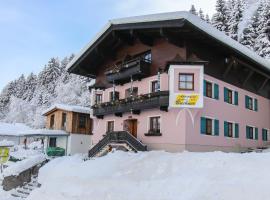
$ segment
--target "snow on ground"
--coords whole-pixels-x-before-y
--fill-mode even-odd
[[[270,175],[269,171],[270,159],[270,153],[249,153],[245,154],[213,152],[211,153],[192,153],[188,152],[180,153],[169,153],[157,151],[142,153],[132,153],[116,152],[100,158],[84,162],[80,156],[64,157],[58,158],[48,163],[40,171],[39,182],[43,185],[31,193],[27,200],[73,200],[77,199],[84,200],[94,199],[101,200],[148,200],[150,199],[161,200],[225,200],[229,199],[262,200],[269,199],[270,193],[269,189]]]

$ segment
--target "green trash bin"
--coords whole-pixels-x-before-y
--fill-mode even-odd
[[[46,151],[47,155],[53,157],[57,157],[66,155],[65,154],[65,149],[58,147],[48,147]]]

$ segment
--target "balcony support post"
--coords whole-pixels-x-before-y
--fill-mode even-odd
[[[157,82],[158,86],[157,91],[160,92],[160,67],[158,70],[157,78]]]
[[[130,97],[134,96],[133,95],[133,77],[131,75],[131,80],[130,78],[131,84],[130,93]]]

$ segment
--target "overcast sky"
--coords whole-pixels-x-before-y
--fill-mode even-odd
[[[51,57],[57,57],[62,58],[73,53],[77,53],[105,24],[109,19],[130,16],[153,13],[185,10],[189,10],[193,3],[197,9],[202,8],[203,11],[211,16],[214,12],[216,0],[49,0],[45,1],[39,0],[7,0],[9,1],[0,0],[0,71],[0,90],[10,81],[22,74],[28,75],[31,72],[38,73]]]

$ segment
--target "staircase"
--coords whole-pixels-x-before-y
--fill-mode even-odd
[[[11,196],[15,198],[13,199],[16,200],[26,199],[32,191],[33,190],[38,187],[40,186],[37,181],[37,176],[35,175],[36,176],[32,176],[31,182],[25,184],[24,186],[20,187],[17,188],[12,190],[11,192]]]
[[[124,131],[113,131],[115,132],[110,132],[105,135],[102,140],[101,140],[94,146],[89,150],[88,155],[90,158],[93,157],[98,157],[104,155],[108,152],[111,147],[114,148],[121,148],[121,150],[132,151],[136,152],[141,151],[147,151],[147,146],[142,143],[129,133],[130,132]]]

